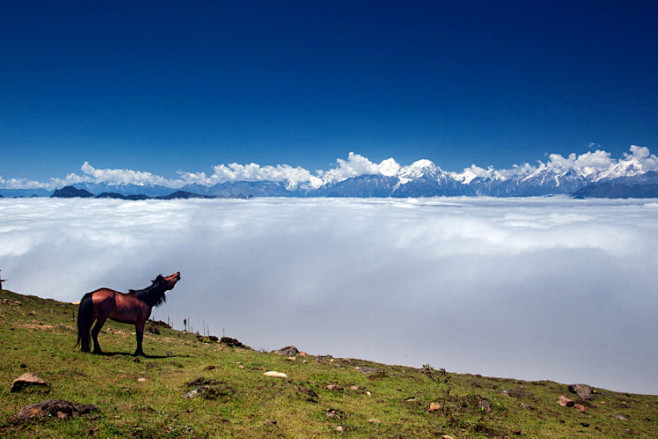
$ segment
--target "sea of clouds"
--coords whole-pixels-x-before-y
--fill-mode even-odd
[[[0,268],[8,290],[74,302],[86,292],[104,286],[123,291],[145,287],[158,274],[182,273],[182,280],[153,315],[182,329],[184,317],[201,333],[205,322],[212,334],[232,336],[255,348],[276,349],[292,343],[308,353],[360,358],[419,367],[426,363],[452,371],[528,379],[548,379],[567,383],[582,382],[614,390],[658,394],[658,343],[658,203],[654,200],[575,200],[559,197],[518,199],[475,198],[391,199],[290,199],[139,201],[63,199],[0,199]]]

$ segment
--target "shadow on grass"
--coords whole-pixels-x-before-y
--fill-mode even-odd
[[[159,355],[150,355],[136,356],[132,353],[124,352],[107,352],[105,351],[99,354],[91,354],[94,355],[112,357],[117,356],[121,356],[137,358],[154,359],[178,358],[191,358],[191,355],[177,355],[173,354]]]

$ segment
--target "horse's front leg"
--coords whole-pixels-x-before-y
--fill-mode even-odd
[[[137,347],[134,356],[145,356],[142,349],[143,333],[145,324],[145,320],[140,320],[136,321],[135,327],[136,325],[136,333]]]
[[[106,317],[99,317],[97,320],[95,325],[91,332],[94,346],[93,351],[94,354],[103,354],[98,340],[98,336],[102,327],[106,321]]]

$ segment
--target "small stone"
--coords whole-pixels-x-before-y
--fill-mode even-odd
[[[523,403],[521,403],[520,406],[522,408],[525,410],[532,410],[532,407],[530,405]]]
[[[299,352],[299,354],[297,355],[301,356],[305,356],[309,355],[305,352]]]
[[[212,365],[209,365],[205,367],[204,370],[212,370],[216,369],[216,366]]]
[[[296,357],[292,356],[290,357],[288,357],[287,360],[292,361],[296,361]]]
[[[619,414],[615,415],[612,417],[620,420],[623,421],[629,421],[629,417],[628,419],[626,416]]]
[[[146,382],[147,380],[147,379],[143,377],[139,377],[137,380],[137,382]]]
[[[285,373],[273,371],[269,371],[264,373],[264,376],[282,378],[286,378],[288,377]]]
[[[407,397],[409,398],[405,399],[405,402],[415,402],[417,399],[417,397],[413,396],[411,397]]]
[[[338,384],[330,384],[326,386],[324,386],[324,388],[325,390],[340,391],[344,389],[343,386],[342,386]]]
[[[369,421],[371,423],[377,424],[381,424],[381,421],[378,419],[374,418],[370,418]]]
[[[365,392],[367,396],[372,396],[372,393],[369,391],[367,391]]]
[[[440,404],[435,402],[431,402],[429,407],[429,411],[432,412],[436,411],[441,409],[441,408]]]
[[[443,434],[442,439],[455,439],[452,436],[448,435],[444,435]]]
[[[573,407],[574,405],[574,401],[567,398],[561,395],[558,401],[558,404],[564,407]]]
[[[574,408],[582,412],[585,412],[586,410],[585,406],[584,406],[581,404],[574,404]]]
[[[24,388],[31,386],[48,387],[47,383],[37,375],[32,373],[24,373],[13,381],[12,386],[10,392],[16,392],[20,391]]]
[[[345,418],[345,414],[343,411],[336,409],[328,408],[326,411],[326,417],[329,418],[334,418],[340,420]]]
[[[204,390],[204,386],[200,386],[182,395],[183,398],[190,399],[195,398],[200,395],[200,393]]]

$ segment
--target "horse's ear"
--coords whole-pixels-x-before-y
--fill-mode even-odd
[[[162,275],[160,274],[151,282],[155,283],[156,282],[160,282],[164,281],[164,279]]]

